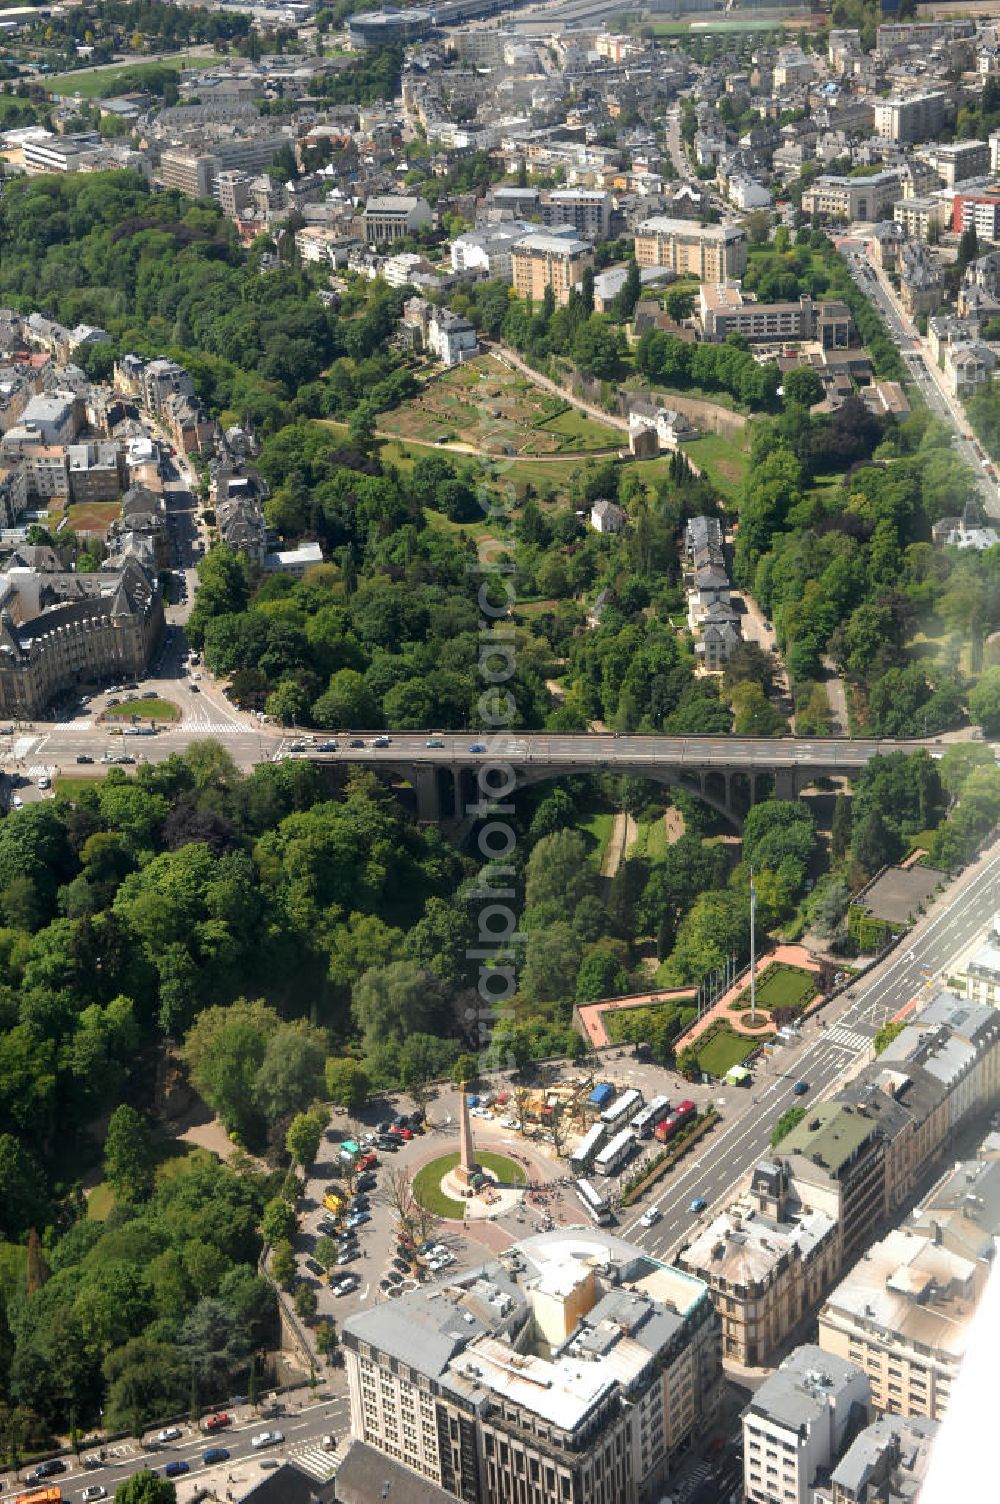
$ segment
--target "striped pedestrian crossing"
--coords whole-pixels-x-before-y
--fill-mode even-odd
[[[36,764],[28,767],[27,771],[27,775],[31,780],[36,780],[40,777],[50,777],[52,770],[50,766],[45,764]]]
[[[854,1053],[867,1049],[872,1043],[871,1037],[842,1025],[829,1029],[824,1036],[827,1042],[849,1049]]]
[[[299,1468],[318,1481],[325,1482],[334,1476],[341,1460],[340,1448],[335,1452],[331,1452],[316,1444],[304,1444],[289,1450],[289,1458]],[[349,1443],[351,1438],[349,1433],[345,1441]]]

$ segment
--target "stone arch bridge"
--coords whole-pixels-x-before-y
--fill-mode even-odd
[[[363,765],[405,781],[413,788],[418,819],[431,822],[485,813],[490,799],[503,803],[519,790],[559,776],[602,773],[641,778],[684,789],[708,803],[738,830],[749,807],[772,792],[777,798],[792,799],[819,778],[855,778],[872,757],[923,748],[940,757],[944,743],[927,739],[860,739],[740,738],[729,736],[648,736],[599,733],[484,733],[370,732],[362,738],[364,746],[354,747],[343,737],[336,752],[308,751],[302,754],[322,764]]]

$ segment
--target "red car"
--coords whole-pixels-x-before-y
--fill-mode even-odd
[[[379,1161],[377,1155],[373,1153],[369,1153],[361,1157],[359,1163],[359,1167],[362,1171],[378,1167]]]
[[[414,1135],[410,1128],[405,1128],[401,1130],[401,1135],[404,1140],[408,1141],[413,1139]]]
[[[227,1413],[222,1412],[209,1416],[204,1423],[204,1429],[209,1432],[215,1432],[231,1425],[231,1420]]]

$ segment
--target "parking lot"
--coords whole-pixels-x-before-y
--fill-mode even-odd
[[[559,1158],[540,1127],[528,1123],[525,1136],[518,1131],[510,1104],[472,1119],[475,1144],[517,1161],[526,1178],[524,1193],[506,1210],[456,1221],[440,1220],[432,1228],[428,1239],[448,1256],[444,1262],[400,1248],[398,1236],[398,1200],[391,1183],[397,1171],[410,1183],[423,1164],[458,1148],[458,1090],[448,1086],[429,1104],[423,1129],[391,1149],[363,1141],[400,1113],[409,1117],[414,1105],[406,1098],[375,1104],[358,1118],[334,1114],[300,1202],[300,1226],[294,1243],[299,1277],[315,1289],[318,1315],[342,1321],[351,1313],[419,1284],[445,1279],[473,1267],[522,1238],[550,1226],[578,1224],[586,1218],[575,1191],[567,1158]],[[615,1052],[595,1078],[612,1082],[619,1090],[638,1086],[647,1100],[662,1094],[693,1099],[701,1112],[711,1101],[725,1117],[734,1117],[752,1106],[749,1091],[697,1085],[623,1051]],[[355,1141],[366,1155],[373,1153],[379,1161],[355,1187],[341,1175],[340,1150],[345,1139]],[[334,1265],[328,1277],[314,1254],[321,1238],[339,1239],[343,1261]],[[656,1203],[655,1193],[619,1218],[623,1227]],[[335,1218],[322,1203],[329,1189],[345,1202],[344,1214]],[[349,1227],[352,1189],[361,1191],[354,1225]],[[602,1189],[614,1196],[622,1178],[620,1174],[602,1182]],[[622,1173],[629,1174],[655,1146],[650,1142]],[[579,1077],[580,1069],[568,1067],[563,1075]]]

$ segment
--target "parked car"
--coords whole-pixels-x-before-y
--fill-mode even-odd
[[[316,744],[316,750],[324,752],[330,752],[339,750],[339,743],[335,740],[323,740]]]
[[[337,1256],[336,1263],[337,1266],[343,1266],[351,1262],[358,1257],[359,1249],[357,1244],[350,1244],[340,1250]]]
[[[166,1444],[180,1439],[182,1434],[181,1430],[177,1427],[167,1427],[158,1432],[154,1440],[161,1444]]]
[[[78,754],[75,759],[77,764],[84,765],[91,765],[94,761],[93,757],[87,754]]]
[[[284,1433],[277,1431],[266,1431],[258,1433],[251,1438],[251,1446],[255,1449],[261,1449],[275,1445],[279,1445],[285,1440]]]
[[[313,1258],[306,1258],[304,1262],[306,1269],[311,1273],[317,1276],[322,1276],[325,1272],[324,1268],[318,1261]]]
[[[333,1292],[336,1297],[340,1297],[348,1294],[357,1288],[360,1282],[356,1274],[351,1273],[338,1279],[332,1286]]]
[[[347,1225],[349,1229],[359,1227],[371,1220],[371,1216],[369,1212],[361,1210],[351,1214],[348,1218]]]
[[[386,1277],[390,1284],[399,1285],[403,1283],[403,1276],[397,1271],[391,1268],[387,1273]]]
[[[169,1478],[179,1477],[187,1474],[190,1470],[190,1466],[188,1462],[182,1459],[178,1459],[168,1463],[164,1469],[164,1475]]]
[[[59,1459],[50,1459],[42,1463],[25,1475],[25,1481],[32,1482],[41,1481],[45,1479],[66,1472],[66,1463]]]
[[[374,1169],[378,1166],[378,1156],[373,1152],[369,1152],[362,1156],[359,1162],[359,1167],[362,1171]]]
[[[408,1275],[410,1271],[410,1266],[406,1259],[402,1257],[394,1257],[391,1265],[404,1275]]]
[[[225,1448],[221,1447],[213,1447],[206,1450],[203,1455],[203,1463],[206,1465],[212,1465],[221,1463],[229,1460],[230,1456],[230,1452]]]
[[[107,1491],[103,1486],[95,1484],[87,1487],[82,1490],[80,1497],[84,1504],[92,1504],[92,1501],[97,1501],[107,1497]]]
[[[226,1428],[232,1424],[231,1419],[226,1412],[217,1412],[206,1419],[204,1423],[204,1430],[212,1432]]]
[[[370,1171],[359,1176],[356,1183],[358,1190],[372,1190],[376,1188],[377,1184],[377,1176]]]

